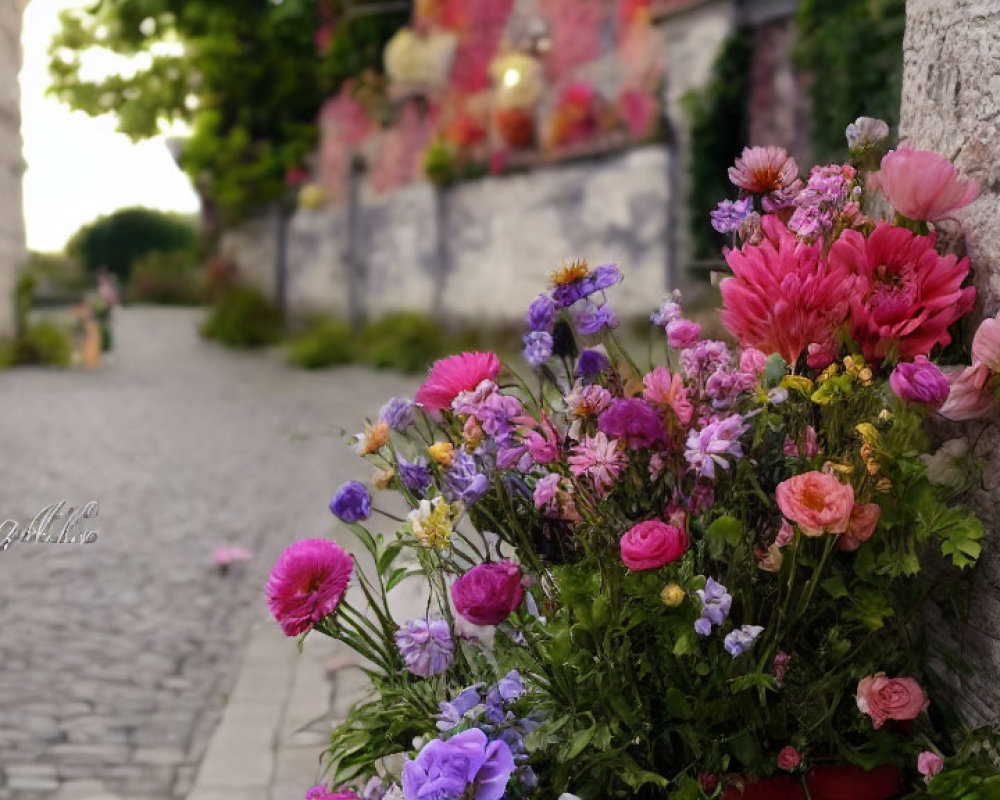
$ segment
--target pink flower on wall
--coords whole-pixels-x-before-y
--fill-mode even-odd
[[[597,58],[600,53],[600,33],[605,22],[603,4],[597,0],[539,0],[539,8],[541,15],[549,25],[551,40],[551,48],[545,58],[546,69],[555,81],[569,75],[575,68]]]
[[[935,152],[918,150],[905,146],[889,152],[882,159],[880,171],[871,176],[872,185],[881,189],[886,198],[900,214],[915,220],[938,220],[969,204],[979,195],[980,187],[976,180],[960,178],[955,168],[949,160]]]
[[[395,126],[383,133],[378,156],[375,160],[370,176],[372,188],[377,192],[386,192],[413,181],[421,172],[423,155],[434,133],[434,113],[422,113],[418,108],[416,103],[411,101],[405,104]]]

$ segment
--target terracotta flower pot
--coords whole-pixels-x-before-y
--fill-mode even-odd
[[[890,764],[881,766],[869,771],[853,765],[828,765],[814,768],[809,775],[808,784],[812,800],[889,800],[900,791],[901,774],[898,767]],[[799,781],[789,776],[781,776],[753,783],[747,782],[742,790],[730,787],[723,795],[724,800],[806,800]]]

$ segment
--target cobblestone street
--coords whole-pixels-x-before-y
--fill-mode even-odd
[[[227,352],[197,339],[198,311],[128,308],[118,314],[114,360],[95,371],[14,370],[0,373],[0,443],[0,517],[26,524],[44,507],[64,499],[71,507],[98,500],[99,516],[85,527],[100,532],[92,545],[17,543],[0,555],[0,800],[101,797],[146,800],[186,797],[232,686],[252,621],[260,618],[266,575],[282,547],[297,539],[332,533],[335,524],[325,505],[339,482],[366,474],[343,441],[392,394],[412,393],[416,381],[353,367],[312,374],[287,368],[275,357]],[[254,560],[222,575],[212,563],[213,548],[229,542],[256,552]]]

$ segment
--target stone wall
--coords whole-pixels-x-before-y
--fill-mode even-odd
[[[964,228],[968,253],[974,267],[982,315],[992,316],[1000,310],[1000,115],[1000,0],[908,0],[904,58],[901,137],[917,148],[935,150],[951,159],[963,175],[979,179],[984,191],[973,204],[959,213]],[[956,700],[966,718],[972,725],[1000,720],[1000,685],[995,681],[1000,660],[1000,448],[1000,432],[994,424],[984,431],[973,425],[966,433],[976,445],[976,454],[987,460],[983,483],[975,499],[982,518],[987,522],[988,536],[983,560],[974,577],[970,622],[962,637],[963,650],[980,672],[966,681]]]
[[[10,336],[13,331],[13,308],[10,300],[16,272],[24,260],[25,252],[21,186],[23,167],[20,126],[20,100],[18,77],[21,61],[20,37],[22,5],[21,0],[4,0],[0,5],[0,336]]]
[[[439,197],[430,183],[416,183],[382,196],[365,193],[360,197],[356,242],[367,314],[375,317],[395,310],[440,310],[451,318],[495,324],[518,318],[542,288],[547,274],[564,259],[583,256],[593,263],[618,262],[627,279],[613,294],[615,308],[623,315],[648,314],[661,300],[667,288],[667,216],[670,198],[668,174],[671,159],[665,146],[648,146],[595,160],[540,168],[525,174],[479,179],[443,191]],[[292,218],[289,239],[288,303],[293,312],[311,309],[348,316],[347,208],[339,205],[317,210],[299,209]],[[261,219],[223,237],[222,251],[234,259],[242,273],[269,291],[274,285],[274,220]]]

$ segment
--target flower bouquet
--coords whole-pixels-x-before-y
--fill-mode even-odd
[[[905,149],[884,152],[885,124],[862,119],[849,130],[850,162],[814,168],[804,181],[792,159],[780,148],[748,148],[729,173],[739,195],[713,211],[713,225],[733,236],[720,313],[733,341],[706,339],[674,294],[654,312],[646,365],[622,345],[607,294],[622,277],[617,265],[564,264],[528,310],[524,355],[533,373],[521,378],[491,353],[464,353],[437,362],[413,399],[392,398],[359,436],[356,450],[373,464],[372,487],[353,480],[338,490],[330,508],[359,538],[363,569],[333,541],[312,538],[287,548],[266,588],[273,614],[290,637],[317,631],[345,642],[365,658],[373,693],[333,732],[326,758],[330,783],[310,790],[309,799],[602,798],[885,800],[890,797],[985,798],[1000,796],[996,730],[966,731],[949,704],[949,677],[964,668],[946,633],[962,621],[964,576],[980,554],[981,523],[960,503],[972,466],[952,443],[932,454],[925,424],[933,417],[968,419],[993,415],[1000,356],[1000,319],[982,323],[967,366],[938,366],[962,359],[950,332],[974,304],[968,261],[942,248],[948,213],[972,200],[977,190],[937,154]],[[420,581],[424,600],[408,619],[395,620],[388,600],[402,583]],[[366,523],[377,512],[392,520],[390,493],[411,509],[386,535]],[[353,580],[367,607],[344,600]]]

